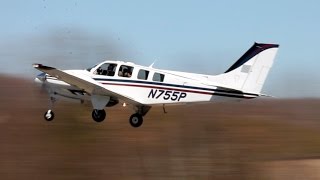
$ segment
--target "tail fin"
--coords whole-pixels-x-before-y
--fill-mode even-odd
[[[255,43],[250,49],[223,74],[216,76],[214,79],[219,81],[223,86],[234,89],[239,90],[243,92],[260,94],[262,88],[267,76],[269,71],[272,66],[275,56],[279,47],[279,44],[265,44]]]

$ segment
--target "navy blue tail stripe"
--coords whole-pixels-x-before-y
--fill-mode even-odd
[[[235,62],[225,73],[227,73],[235,69],[236,69],[244,64],[252,58],[258,54],[264,51],[265,50],[272,48],[277,48],[280,46],[277,44],[265,44],[255,43],[244,55],[240,57],[240,59]]]

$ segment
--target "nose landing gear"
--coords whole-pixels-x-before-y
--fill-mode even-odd
[[[92,116],[93,120],[97,122],[101,122],[105,119],[106,115],[106,113],[104,109],[101,110],[95,109],[92,111]]]
[[[54,114],[52,110],[50,108],[46,113],[45,111],[44,118],[48,121],[52,121],[54,118]]]
[[[56,100],[54,97],[50,97],[49,106],[48,112],[47,110],[44,114],[44,119],[48,121],[52,121],[54,118],[54,114],[52,110],[52,108]]]

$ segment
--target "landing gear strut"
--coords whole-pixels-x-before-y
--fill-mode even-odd
[[[45,111],[44,118],[48,121],[52,121],[54,118],[54,114],[52,110],[50,108],[46,113]]]
[[[92,116],[93,120],[97,122],[101,122],[105,119],[106,115],[106,113],[104,109],[101,110],[95,109],[92,111]]]
[[[56,100],[54,97],[50,97],[49,108],[47,112],[45,112],[44,116],[45,120],[50,121],[52,121],[54,118],[54,114],[52,110],[51,109],[53,106]]]
[[[105,118],[106,117],[106,113],[104,109],[107,105],[110,100],[110,96],[95,95],[91,95],[91,101],[94,109],[93,109],[92,113],[92,117],[94,121],[98,122],[102,122]]]

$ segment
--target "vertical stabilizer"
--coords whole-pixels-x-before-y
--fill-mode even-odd
[[[273,64],[275,56],[279,47],[279,44],[267,44],[255,43],[252,47],[223,74],[213,77],[212,80],[221,83],[223,86],[234,89],[244,92],[260,94],[262,88],[267,76],[269,71]]]

